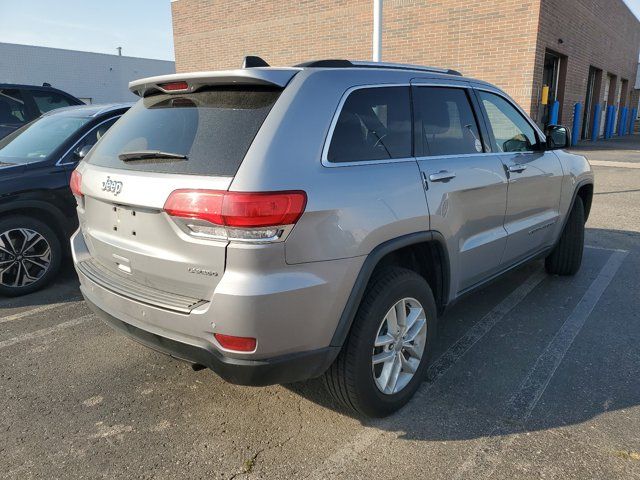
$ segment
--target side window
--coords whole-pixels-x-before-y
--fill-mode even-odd
[[[62,159],[61,163],[67,163],[78,162],[81,158],[77,155],[84,147],[88,147],[87,150],[95,145],[107,131],[120,117],[120,116],[107,120],[107,121],[95,127],[82,137],[69,153]]]
[[[460,88],[430,87],[419,87],[415,88],[416,96],[416,104],[419,129],[424,147],[424,153],[432,156],[445,155],[474,154],[483,152],[483,147],[476,119],[469,101],[467,90]]]
[[[55,109],[72,105],[67,98],[55,92],[41,91],[35,90],[31,92],[34,100],[41,114]]]
[[[0,89],[0,124],[24,124],[27,119],[27,113],[24,100],[19,90],[13,89]]]
[[[328,153],[328,161],[338,163],[405,158],[412,157],[412,128],[409,87],[377,87],[356,90],[351,93],[344,104],[334,129]]]
[[[503,152],[516,152],[533,151],[537,141],[534,128],[525,119],[517,109],[502,97],[494,94],[483,91],[478,91],[480,97],[488,117],[488,121],[493,133],[498,151]]]

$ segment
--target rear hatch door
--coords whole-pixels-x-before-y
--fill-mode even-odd
[[[83,202],[79,209],[82,231],[96,268],[104,269],[131,284],[199,299],[210,299],[224,270],[227,241],[197,238],[165,213],[163,207],[172,191],[179,189],[227,190],[252,141],[281,92],[281,87],[244,85],[240,86],[213,86],[189,93],[155,94],[142,99],[113,126],[95,147],[78,169],[82,177]]]

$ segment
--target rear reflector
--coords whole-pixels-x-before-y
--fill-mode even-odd
[[[164,210],[171,216],[203,220],[215,225],[238,228],[258,228],[291,225],[296,223],[304,211],[307,199],[305,191],[297,191],[252,193],[204,190],[177,190],[171,193],[164,206]]]
[[[214,337],[224,349],[243,352],[251,352],[255,350],[256,346],[256,339],[248,337],[240,337],[221,334],[215,332]]]
[[[71,175],[70,182],[70,188],[73,194],[79,197],[82,197],[81,185],[82,177],[80,173],[76,170],[74,170]]]
[[[164,90],[167,91],[179,91],[188,90],[189,86],[188,86],[187,82],[181,81],[179,82],[174,82],[161,84],[157,85]]]

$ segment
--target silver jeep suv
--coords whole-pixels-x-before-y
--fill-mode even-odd
[[[548,273],[572,275],[581,267],[585,223],[592,202],[593,172],[584,157],[564,152],[570,137],[565,127],[551,126],[545,135],[503,91],[487,83],[467,78],[454,71],[416,66],[330,60],[310,62],[289,68],[272,68],[253,56],[242,69],[155,77],[132,82],[129,88],[142,99],[118,121],[77,168],[70,183],[77,198],[80,228],[70,240],[82,291],[89,305],[109,324],[143,344],[201,368],[208,367],[230,382],[247,385],[287,383],[324,375],[328,389],[338,400],[363,415],[384,416],[405,405],[424,379],[437,330],[437,319],[449,304],[505,272],[535,258],[545,257]]]

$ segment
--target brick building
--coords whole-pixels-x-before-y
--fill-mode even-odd
[[[573,105],[579,101],[584,107],[583,136],[589,136],[595,103],[634,107],[638,101],[634,88],[640,48],[640,23],[622,0],[453,0],[442,1],[420,0],[384,0],[382,61],[440,66],[457,69],[467,75],[489,81],[503,88],[541,124],[548,121],[551,104],[557,99],[560,105],[559,119],[569,125],[573,119]],[[371,59],[373,0],[308,0],[286,1],[258,0],[174,0],[172,6],[177,72],[239,67],[242,57],[247,54],[260,55],[273,65],[291,65],[305,60],[325,58]]]

